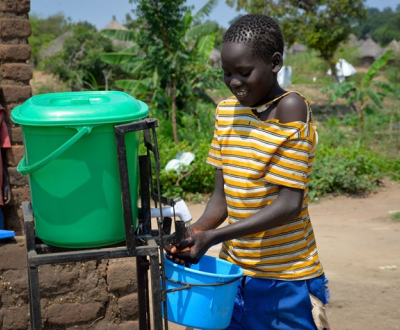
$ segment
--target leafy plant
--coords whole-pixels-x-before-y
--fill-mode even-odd
[[[60,78],[60,80],[69,84],[72,90],[81,90],[89,86],[97,88],[105,83],[105,78],[104,71],[110,68],[111,66],[101,61],[100,57],[100,53],[107,51],[112,51],[112,45],[110,40],[100,34],[93,28],[81,25],[78,25],[73,28],[73,34],[65,40],[62,50],[54,55],[46,59],[44,65],[47,71],[52,73]]]
[[[349,81],[341,83],[335,83],[323,89],[323,92],[327,92],[330,93],[330,100],[333,102],[339,98],[343,98],[347,99],[347,104],[357,113],[359,121],[359,125],[362,135],[364,134],[365,122],[365,114],[368,107],[376,106],[382,109],[383,105],[382,102],[383,94],[378,94],[373,87],[372,80],[379,74],[379,70],[384,67],[393,55],[393,51],[388,51],[379,58],[374,61],[367,72],[360,81]]]
[[[391,214],[390,215],[390,219],[396,222],[400,222],[400,212],[395,212]]]
[[[131,0],[138,5],[136,10],[138,30],[123,33],[107,31],[103,34],[135,42],[135,46],[123,52],[103,54],[101,59],[107,63],[120,64],[123,69],[130,74],[130,79],[118,80],[116,85],[137,97],[141,96],[157,110],[162,112],[164,117],[170,121],[172,128],[174,142],[178,145],[179,139],[178,127],[182,124],[183,113],[193,114],[193,105],[200,100],[214,103],[205,91],[214,86],[216,71],[210,67],[208,58],[214,45],[218,25],[214,23],[200,24],[201,20],[208,15],[218,0],[210,0],[193,16],[189,8],[184,5],[185,0],[173,1],[164,0],[154,1],[147,1]]]
[[[375,155],[363,147],[359,142],[352,146],[340,146],[335,148],[322,146],[318,148],[310,186],[310,195],[313,200],[316,197],[332,193],[364,194],[376,188],[377,184],[382,176],[379,166],[379,160]]]

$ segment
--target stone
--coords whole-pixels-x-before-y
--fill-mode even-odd
[[[139,322],[137,321],[125,321],[127,322],[123,322],[120,324],[118,329],[121,330],[139,330]]]
[[[138,300],[137,293],[133,293],[125,296],[118,299],[118,305],[120,314],[120,318],[125,319],[136,319],[139,317]]]
[[[130,259],[126,258],[127,259],[114,259],[110,260],[108,268],[107,276],[108,290],[112,292],[117,292],[121,294],[131,293],[137,291],[137,287],[136,268],[135,259],[131,258]]]
[[[39,267],[39,272],[40,288],[42,292],[42,296],[45,297],[53,296],[54,294],[59,295],[67,293],[72,291],[73,292],[78,291],[77,286],[79,270],[75,267],[71,267],[71,269],[65,269],[64,265],[58,264],[53,265],[43,265]]]
[[[67,325],[94,320],[98,317],[100,310],[104,307],[100,303],[94,302],[96,303],[65,303],[61,304],[55,303],[49,306],[45,312],[48,323],[56,325]]]
[[[24,298],[27,298],[28,282],[28,271],[29,270],[26,269],[22,270],[8,270],[3,273],[2,278],[3,276],[3,281],[5,281],[10,284],[8,285],[10,292],[11,290],[13,294],[23,295]]]
[[[28,315],[28,306],[24,306],[20,307],[11,307],[5,308],[3,320],[2,330],[24,330],[28,329],[29,320]]]
[[[0,45],[0,59],[6,61],[25,61],[31,58],[31,46],[27,44],[9,45],[8,45],[2,44],[4,45]]]

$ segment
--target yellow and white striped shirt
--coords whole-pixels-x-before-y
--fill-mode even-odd
[[[295,122],[282,124],[276,119],[261,121],[253,113],[251,108],[241,106],[234,96],[218,104],[216,112],[216,123],[213,139],[207,160],[209,164],[223,170],[224,180],[224,189],[228,206],[229,224],[245,219],[274,201],[277,197],[280,185],[297,188],[305,190],[302,211],[298,217],[280,226],[258,233],[224,242],[219,256],[242,267],[246,275],[267,278],[291,280],[314,278],[324,272],[318,256],[315,239],[308,211],[308,188],[317,141],[317,134],[312,122],[311,110],[309,107],[307,123]]]

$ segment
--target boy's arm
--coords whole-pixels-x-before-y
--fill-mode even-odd
[[[281,186],[276,200],[261,210],[247,218],[221,228],[207,230],[196,233],[183,242],[180,246],[181,250],[173,256],[179,259],[194,263],[198,262],[202,255],[213,245],[229,240],[265,231],[272,228],[279,226],[289,221],[301,214],[304,190]],[[185,248],[190,246],[190,250]]]
[[[214,191],[208,203],[204,212],[197,221],[197,222],[191,225],[186,233],[187,237],[194,234],[216,228],[222,224],[227,217],[227,207],[225,195],[224,190],[224,183],[222,170],[216,168],[215,175],[215,184]],[[178,264],[184,264],[184,260],[176,257],[176,253],[181,252],[181,247],[179,246],[167,245],[169,246],[164,246],[168,258]]]
[[[194,233],[207,230],[214,229],[220,226],[228,216],[226,199],[224,191],[224,183],[223,174],[221,169],[216,169],[215,174],[215,186],[214,191],[208,203],[204,212],[197,222],[191,225],[191,229]]]

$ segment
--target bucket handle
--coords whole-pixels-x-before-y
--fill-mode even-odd
[[[24,155],[23,157],[18,165],[17,169],[19,173],[23,175],[27,174],[31,174],[40,169],[46,165],[57,157],[63,153],[69,148],[83,136],[90,133],[93,127],[94,126],[84,126],[77,128],[76,126],[75,128],[78,132],[71,138],[53,152],[41,160],[36,163],[32,165],[26,165],[26,158]]]
[[[194,283],[190,283],[174,280],[169,278],[165,278],[167,281],[178,284],[184,285],[183,287],[167,290],[166,293],[167,293],[184,290],[189,289],[191,289],[192,286],[201,287],[212,287],[225,285],[230,284],[234,282],[239,280],[241,276],[238,277],[226,282],[202,284]]]

